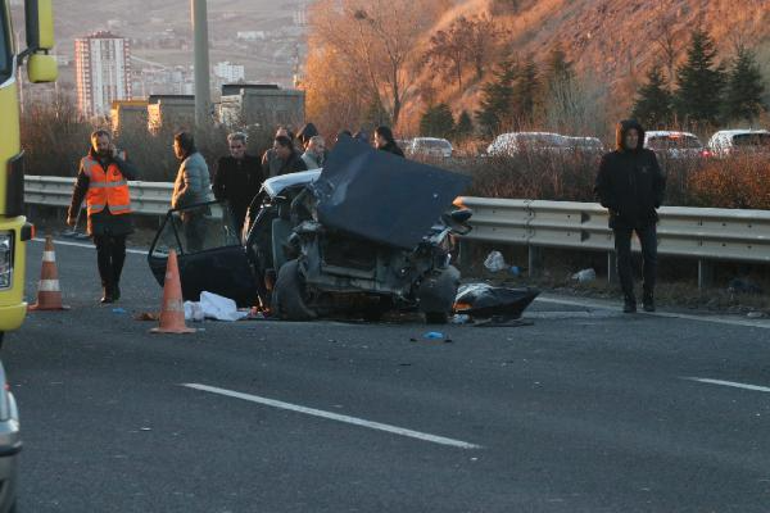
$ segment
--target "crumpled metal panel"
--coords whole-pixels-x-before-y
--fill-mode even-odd
[[[312,186],[317,200],[317,212],[319,220],[326,227],[343,231],[380,243],[405,249],[414,249],[441,216],[470,183],[470,177],[405,159],[389,153],[377,150],[348,138],[343,138],[335,147],[324,166],[322,174]]]

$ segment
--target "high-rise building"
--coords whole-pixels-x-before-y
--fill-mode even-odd
[[[113,101],[131,99],[130,58],[130,47],[127,39],[114,35],[108,32],[98,32],[85,37],[75,39],[75,56],[78,105],[80,113],[85,117],[104,116],[109,115]]]

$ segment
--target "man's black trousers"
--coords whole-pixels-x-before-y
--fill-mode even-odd
[[[126,257],[126,236],[103,235],[99,236],[94,236],[94,242],[96,246],[97,252],[98,267],[103,287],[111,289],[119,284],[122,271]]]
[[[632,236],[635,231],[641,244],[643,264],[643,281],[644,299],[653,299],[657,272],[658,259],[657,252],[657,237],[656,224],[652,223],[636,228],[619,223],[613,227],[615,239],[618,277],[626,300],[635,302],[631,246]]]

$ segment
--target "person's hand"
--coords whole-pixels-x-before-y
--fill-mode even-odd
[[[73,227],[76,225],[76,218],[72,217],[73,216],[68,216],[66,221],[68,226]]]

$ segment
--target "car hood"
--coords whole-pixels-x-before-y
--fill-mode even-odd
[[[322,172],[321,168],[313,170],[300,172],[277,176],[266,180],[263,184],[263,190],[272,198],[274,198],[282,193],[285,189],[296,186],[307,185],[318,179]]]
[[[364,144],[345,138],[339,142],[331,153],[319,178],[311,186],[317,201],[316,209],[319,220],[324,226],[353,234],[380,243],[406,249],[412,249],[419,245],[434,224],[471,182],[471,178],[397,156],[387,152],[377,151]]]

